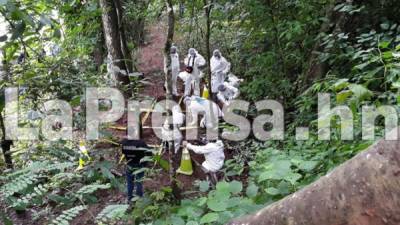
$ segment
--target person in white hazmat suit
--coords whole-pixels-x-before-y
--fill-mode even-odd
[[[187,113],[189,113],[192,119],[193,119],[191,124],[187,124],[190,126],[194,126],[195,124],[198,120],[198,114],[203,115],[203,117],[201,121],[200,122],[200,126],[203,128],[213,128],[213,122],[212,120],[208,120],[207,118],[211,118],[211,116],[215,116],[214,117],[218,122],[218,118],[222,117],[224,115],[223,114],[219,107],[211,101],[208,100],[197,96],[194,96],[190,97],[186,97],[184,100],[185,106],[186,104]],[[210,104],[212,104],[212,113],[211,111]]]
[[[184,61],[186,67],[185,71],[191,75],[187,77],[185,83],[185,90],[184,94],[185,96],[189,96],[193,85],[193,94],[197,96],[200,96],[200,78],[201,80],[200,73],[200,68],[205,66],[206,62],[203,56],[198,53],[194,48],[190,48],[188,52],[188,54]]]
[[[225,80],[227,75],[230,71],[231,65],[222,55],[220,51],[217,49],[215,50],[214,50],[212,58],[210,59],[211,77],[211,83],[212,93],[216,93],[214,95],[214,97],[217,92],[218,94],[218,87],[222,84],[223,84]]]
[[[241,79],[240,79],[235,75],[231,73],[229,73],[227,78],[225,79],[226,83],[227,83],[231,86],[236,87],[234,88],[239,88],[240,84],[241,83],[245,80]]]
[[[172,75],[171,79],[172,85],[172,93],[175,97],[176,96],[178,95],[177,88],[177,78],[179,74],[180,70],[180,66],[179,57],[178,51],[176,46],[172,46],[171,49],[170,55],[171,59],[171,63]]]
[[[176,96],[178,95],[177,88],[177,78],[180,72],[180,67],[179,56],[178,51],[176,46],[172,46],[170,50],[171,66],[171,73],[172,93],[175,97]],[[164,63],[164,70],[165,74],[167,72],[166,63],[165,61]],[[165,82],[165,88],[167,88],[167,84]]]
[[[224,145],[222,141],[221,140],[217,140],[215,141],[211,141],[206,144],[207,145],[201,146],[195,145],[188,143],[185,141],[183,144],[183,146],[197,154],[203,154],[205,158],[205,160],[202,164],[202,170],[206,173],[211,175],[211,178],[214,184],[218,183],[217,182],[217,177],[215,173],[217,172],[223,167],[225,158],[224,149]]]
[[[218,87],[218,91],[217,98],[223,105],[229,105],[231,100],[233,100],[237,98],[239,96],[240,92],[238,89],[226,83],[222,84]]]
[[[162,128],[162,139],[164,142],[173,141],[174,143],[175,154],[179,151],[181,143],[183,139],[183,136],[180,130],[180,128],[183,124],[185,119],[185,116],[181,111],[178,105],[175,105],[172,109],[172,124],[169,123],[167,119],[165,122]]]

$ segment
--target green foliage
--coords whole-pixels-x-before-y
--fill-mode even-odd
[[[204,193],[195,199],[183,199],[179,205],[173,208],[168,208],[168,210],[159,215],[158,219],[154,221],[154,224],[174,224],[224,224],[231,219],[254,211],[260,208],[262,206],[255,203],[252,198],[257,194],[257,188],[253,185],[247,189],[248,197],[243,197],[243,184],[238,181],[227,182],[223,181],[218,183],[215,190],[211,190],[207,193],[209,183],[204,181],[200,183],[200,191]]]
[[[82,211],[87,209],[87,207],[82,205],[80,205],[64,211],[63,211],[61,215],[58,216],[58,217],[51,221],[50,225],[67,225],[71,224],[69,222],[71,221],[81,213]]]
[[[96,220],[98,224],[111,224],[116,221],[121,219],[125,214],[129,206],[130,205],[108,205],[96,216]]]
[[[100,184],[90,184],[92,185],[88,185],[84,186],[77,191],[76,194],[78,195],[82,195],[91,194],[95,192],[100,189],[104,189],[102,190],[109,189],[111,186],[108,184],[104,184],[106,185]]]

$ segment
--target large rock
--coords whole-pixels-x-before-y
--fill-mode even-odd
[[[314,183],[295,193],[261,210],[253,215],[248,216],[231,221],[230,225],[331,225],[400,225],[400,142],[381,140],[331,172]],[[395,130],[390,135],[398,135]]]

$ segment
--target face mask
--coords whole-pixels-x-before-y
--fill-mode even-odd
[[[217,51],[214,51],[213,55],[215,56],[213,57],[219,58],[217,59],[221,58],[221,54],[220,51],[216,50]]]

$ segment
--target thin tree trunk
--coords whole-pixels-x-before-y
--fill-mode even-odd
[[[130,56],[129,49],[127,43],[125,31],[125,24],[123,20],[123,8],[121,3],[120,0],[114,0],[115,6],[116,6],[116,10],[118,17],[118,28],[120,36],[121,44],[121,50],[123,54],[124,58],[124,62],[127,69],[131,74],[133,72],[132,59]]]
[[[324,50],[321,46],[321,41],[317,41],[314,46],[311,52],[308,62],[308,67],[304,79],[304,83],[298,83],[302,86],[306,88],[317,79],[321,78],[327,73],[328,69],[328,64],[325,62],[320,62],[318,57],[319,57],[320,52]],[[330,4],[326,9],[325,15],[326,21],[322,23],[319,33],[329,33],[332,28],[332,32],[337,34],[341,31],[346,22],[350,18],[344,13],[336,12],[334,9],[336,5],[346,2],[346,1],[350,2],[353,0],[336,0]]]
[[[253,215],[234,220],[228,224],[233,225],[245,224],[250,225],[351,225],[400,225],[400,141],[390,141],[382,140],[334,170],[314,183],[288,197],[265,208]],[[398,136],[396,132],[400,130],[394,130],[390,135],[393,137]]]
[[[269,12],[271,17],[273,29],[274,31],[274,38],[278,48],[278,55],[282,65],[281,64],[283,71],[282,71],[286,77],[287,74],[286,63],[284,52],[280,39],[280,34],[277,25],[276,17],[274,8],[273,7],[273,3],[270,1],[272,0],[267,0],[267,5],[269,8]]]
[[[206,38],[205,43],[206,47],[206,51],[207,69],[207,85],[211,99],[213,99],[213,94],[211,90],[211,68],[209,64],[210,62],[211,57],[210,46],[211,26],[211,21],[210,17],[212,5],[212,0],[209,3],[208,0],[203,0],[204,7],[206,20]]]
[[[5,130],[4,121],[0,110],[0,125],[2,134],[1,141],[1,146],[4,158],[7,168],[12,169],[13,169],[13,163],[11,153],[10,151],[11,145],[14,143],[10,140],[6,140],[5,135]]]
[[[0,139],[3,155],[7,168],[12,169],[13,169],[13,163],[11,154],[10,150],[11,146],[14,143],[10,140],[6,140],[6,131],[4,123],[4,119],[2,115],[3,108],[1,106],[0,109],[0,119],[1,139]],[[7,63],[5,59],[6,59],[6,52],[2,50],[3,59],[4,59],[0,64],[1,68],[0,69],[0,73],[2,73],[2,78],[0,75],[0,78],[7,82],[9,79],[9,71]],[[4,98],[4,89],[2,89],[0,94],[0,98]],[[4,100],[5,101],[4,99],[0,100],[0,101]]]
[[[164,57],[165,69],[166,67],[165,73],[166,95],[166,100],[173,100],[172,95],[172,84],[171,80],[172,74],[171,60],[170,51],[173,41],[175,24],[175,17],[173,9],[173,5],[172,0],[165,0],[166,5],[168,18],[168,26],[167,37],[163,53]],[[176,175],[175,171],[176,171],[175,165],[176,165],[175,161],[174,152],[175,152],[174,141],[168,141],[168,157],[170,166],[169,168],[169,172],[170,186],[172,189],[173,194],[176,200],[181,199],[181,191],[177,184]],[[169,117],[171,118],[172,116],[171,110],[168,103],[166,109]]]
[[[104,47],[104,36],[103,32],[100,32],[98,39],[96,43],[96,46],[94,50],[93,51],[93,56],[97,71],[100,71],[101,66],[104,62],[104,56],[105,58],[104,52],[105,54]]]
[[[113,0],[100,0],[100,6],[102,10],[102,21],[107,50],[111,60],[114,67],[118,67],[119,69],[120,71],[115,71],[113,73],[117,81],[124,85],[129,85],[129,77],[120,72],[123,71],[127,71],[127,69],[124,61],[124,57],[123,53],[121,49],[121,42],[119,29],[118,18],[117,12],[115,4]]]

